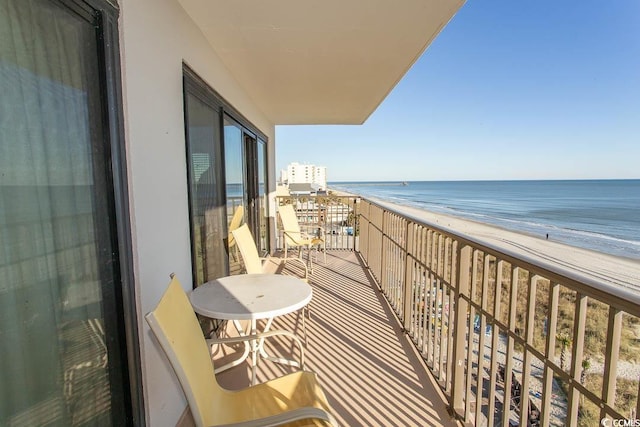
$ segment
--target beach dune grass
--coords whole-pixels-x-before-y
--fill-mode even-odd
[[[523,354],[526,335],[530,297],[535,299],[533,306],[535,310],[532,344],[535,349],[543,354],[547,354],[546,348],[549,312],[549,294],[550,280],[540,277],[535,277],[535,292],[531,293],[532,279],[530,273],[522,268],[514,268],[509,262],[497,260],[489,255],[488,261],[484,253],[479,251],[474,255],[478,258],[473,264],[477,270],[470,275],[476,280],[473,287],[475,291],[471,296],[473,301],[484,307],[488,316],[507,326],[511,317],[515,321],[511,331],[523,341],[516,341],[514,348],[515,354]],[[609,305],[594,299],[588,299],[586,321],[584,331],[584,358],[589,360],[584,387],[602,399],[603,387],[603,368],[605,361],[608,329]],[[577,292],[561,285],[559,286],[558,313],[555,346],[556,361],[569,375],[571,367],[571,358],[574,341],[574,332]],[[640,361],[640,319],[624,312],[623,317],[619,353],[619,372],[627,370],[629,366],[635,366],[639,373],[638,365]],[[633,372],[627,372],[617,378],[615,407],[621,414],[629,414],[635,408],[638,397],[638,384],[637,375]],[[599,425],[600,417],[599,406],[583,396],[580,400],[579,419],[579,426]],[[515,313],[510,313],[512,295],[515,299]],[[496,313],[496,290],[500,292]],[[560,384],[560,389],[565,391],[566,400],[566,384]],[[496,280],[500,280],[500,286],[496,286]],[[583,364],[578,364],[578,368],[582,369]],[[559,377],[555,381],[564,382]],[[636,379],[627,378],[636,375]],[[488,294],[483,296],[484,289]]]

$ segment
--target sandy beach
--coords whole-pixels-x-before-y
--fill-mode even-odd
[[[380,201],[376,203],[417,219],[439,226],[457,234],[466,235],[528,258],[532,258],[548,264],[552,264],[567,270],[572,270],[581,274],[604,285],[625,288],[640,295],[640,260],[636,260],[613,256],[568,245],[554,241],[551,234],[547,240],[544,236],[536,237],[469,220],[397,204]]]

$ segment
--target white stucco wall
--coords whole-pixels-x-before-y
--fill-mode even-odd
[[[187,405],[175,376],[152,336],[142,316],[154,307],[169,281],[169,273],[176,272],[186,289],[191,289],[191,264],[183,106],[182,63],[185,62],[269,138],[269,174],[274,177],[274,126],[252,103],[249,96],[236,82],[194,24],[175,0],[121,0],[120,36],[128,170],[132,219],[136,285],[143,371],[143,383],[148,426],[174,426]],[[275,177],[271,178],[271,188],[275,191]]]

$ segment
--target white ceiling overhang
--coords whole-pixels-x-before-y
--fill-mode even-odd
[[[463,4],[465,0],[178,0],[203,33],[226,66],[260,109],[274,124],[361,124],[373,112]]]

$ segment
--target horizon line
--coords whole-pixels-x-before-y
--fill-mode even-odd
[[[436,179],[423,179],[405,180],[401,179],[391,180],[341,180],[327,181],[327,184],[334,183],[356,183],[365,182],[369,183],[373,182],[386,183],[435,182],[515,182],[530,181],[528,182],[537,181],[638,181],[640,178],[519,178],[515,179],[444,179],[440,180]]]

